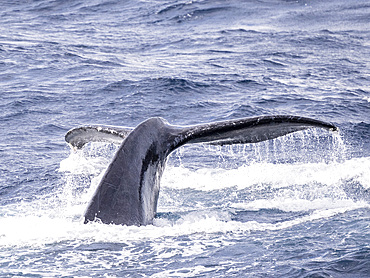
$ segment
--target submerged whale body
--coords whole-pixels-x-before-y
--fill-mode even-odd
[[[313,119],[294,116],[265,116],[261,117],[246,118],[186,127],[174,126],[161,118],[151,118],[141,123],[134,129],[130,128],[110,126],[89,126],[72,129],[65,135],[65,139],[73,148],[81,148],[90,141],[120,143],[121,145],[105,173],[85,213],[85,223],[97,220],[107,224],[136,225],[144,225],[151,224],[155,216],[160,187],[160,181],[168,155],[177,148],[187,143],[205,143],[219,145],[249,143],[255,143],[276,138],[293,132],[313,128],[322,128],[330,130],[338,130],[333,124]]]

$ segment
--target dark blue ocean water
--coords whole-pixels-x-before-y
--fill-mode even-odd
[[[0,1],[0,277],[333,277],[370,277],[370,1],[281,1],[277,0],[219,1],[56,0]],[[82,217],[91,196],[117,147],[109,144],[90,144],[82,151],[73,153],[64,141],[65,132],[76,126],[98,123],[133,127],[149,117],[161,116],[173,124],[186,125],[243,117],[273,114],[292,114],[311,117],[335,123],[340,129],[339,135],[317,130],[301,132],[268,142],[247,146],[213,147],[200,145],[184,146],[171,156],[162,180],[157,217],[153,225],[141,227],[112,226],[95,223],[84,225]]]

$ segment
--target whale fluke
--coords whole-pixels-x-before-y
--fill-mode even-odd
[[[73,148],[80,148],[90,141],[121,143],[121,145],[107,169],[85,213],[85,223],[99,219],[102,223],[111,224],[134,225],[144,225],[151,224],[155,216],[160,186],[160,181],[168,155],[177,148],[187,143],[203,143],[219,145],[250,143],[255,143],[276,138],[293,132],[313,128],[322,128],[333,131],[339,130],[336,126],[330,123],[308,118],[293,116],[278,115],[247,118],[183,127],[171,125],[162,118],[151,118],[138,125],[135,129],[111,126],[90,126],[73,129],[66,134],[66,140]]]

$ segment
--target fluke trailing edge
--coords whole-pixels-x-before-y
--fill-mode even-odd
[[[266,116],[225,121],[185,127],[171,125],[162,118],[151,118],[141,123],[135,128],[129,128],[110,126],[90,126],[71,129],[64,138],[73,148],[81,148],[87,143],[91,141],[122,143],[105,173],[85,213],[85,223],[98,219],[102,222],[108,224],[137,225],[144,225],[151,224],[156,213],[157,203],[160,187],[160,181],[168,155],[177,148],[187,143],[205,143],[219,145],[249,143],[255,143],[279,137],[297,131],[313,128],[322,128],[334,131],[338,128],[330,123],[308,118],[293,116],[282,116]]]

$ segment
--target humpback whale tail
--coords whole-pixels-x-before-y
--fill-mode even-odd
[[[276,138],[294,132],[311,128],[322,128],[334,131],[338,129],[334,124],[313,119],[294,116],[284,116],[278,115],[239,119],[193,126],[183,127],[170,125],[163,118],[151,118],[138,125],[135,129],[122,127],[96,125],[77,128],[70,130],[64,138],[73,148],[81,148],[87,143],[91,141],[120,143],[121,145],[105,173],[85,213],[85,223],[98,219],[102,222],[108,224],[139,225],[151,224],[155,216],[160,186],[160,181],[165,165],[166,159],[173,150],[187,143],[204,143],[218,145],[255,143]]]

